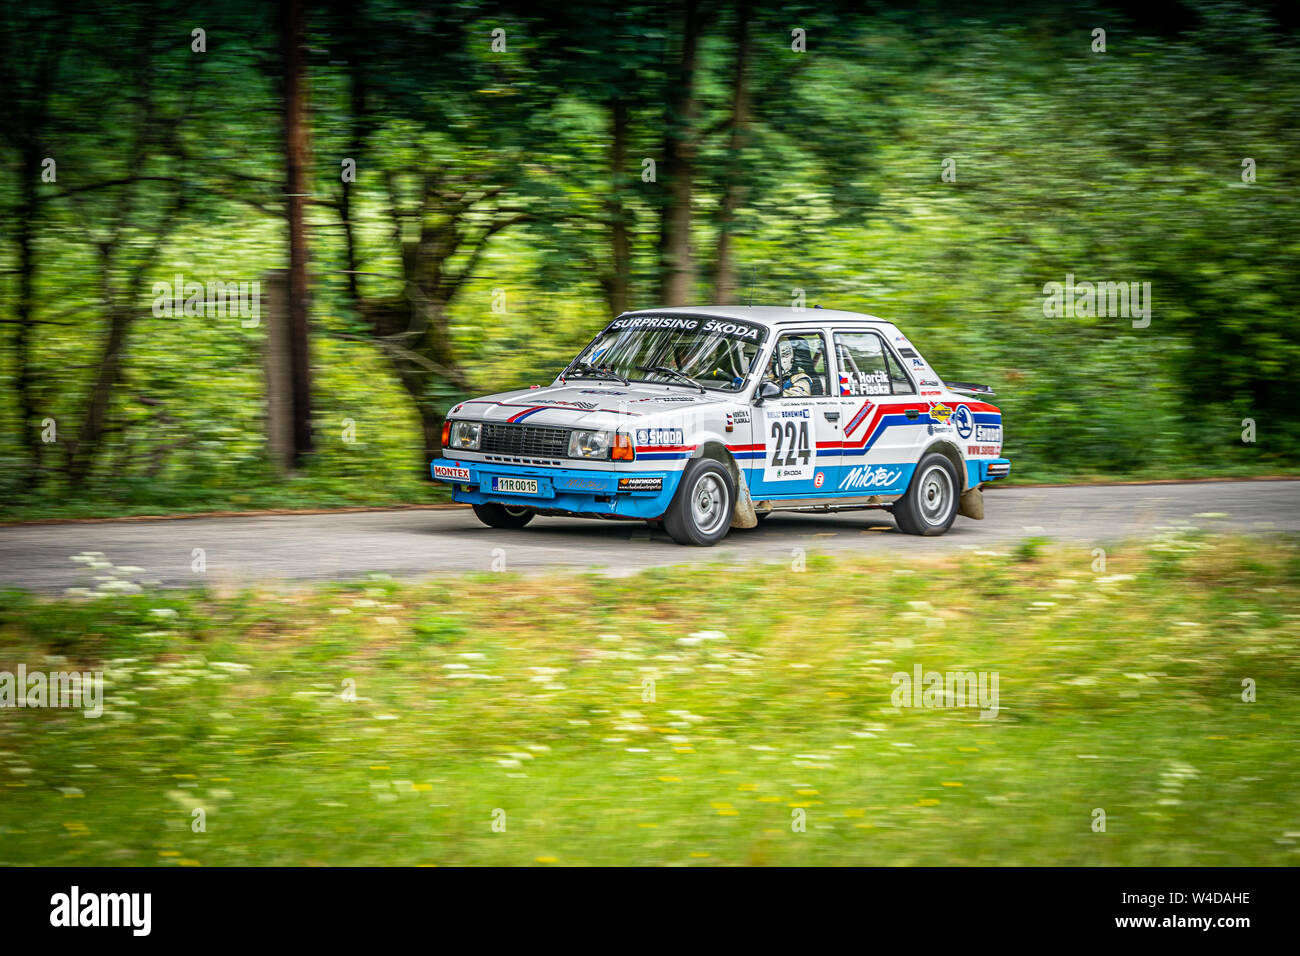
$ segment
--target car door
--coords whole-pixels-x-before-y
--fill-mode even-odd
[[[840,327],[832,330],[837,390],[841,409],[842,454],[835,492],[841,495],[898,494],[906,490],[916,463],[917,447],[930,420],[912,377],[879,332],[870,328]]]
[[[747,476],[753,499],[808,495],[817,497],[831,495],[838,470],[840,401],[831,390],[826,334],[821,330],[798,330],[782,333],[777,339],[763,381],[775,381],[783,392],[781,397],[771,398],[754,408],[753,443],[762,443],[763,456],[752,460]],[[782,342],[788,342],[789,368],[781,368]]]

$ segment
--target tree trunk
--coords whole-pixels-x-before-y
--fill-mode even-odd
[[[309,163],[305,63],[305,0],[281,0],[281,42],[283,65],[283,104],[286,170],[287,220],[289,239],[289,305],[293,408],[293,427],[295,462],[301,465],[304,455],[312,451],[309,327],[308,249],[304,214],[308,190],[306,172]]]
[[[34,280],[36,268],[34,244],[34,231],[38,210],[37,180],[40,174],[40,156],[33,142],[24,151],[18,231],[18,259],[19,285],[14,343],[15,367],[15,385],[17,396],[21,445],[26,453],[26,466],[19,485],[22,490],[29,490],[38,483],[43,457],[43,445],[34,394],[35,384],[31,352],[35,318]]]
[[[623,194],[627,180],[627,138],[629,122],[627,103],[620,97],[615,97],[610,104],[612,138],[609,161],[611,174],[610,197],[608,204],[612,261],[608,291],[609,304],[612,315],[618,315],[628,310],[629,302],[630,262],[630,240],[626,211],[623,201]]]
[[[91,393],[81,427],[68,449],[67,472],[70,485],[74,488],[81,488],[89,477],[101,444],[113,390],[120,380],[126,340],[132,321],[131,313],[119,305],[111,306],[109,329]],[[106,262],[103,268],[106,277],[110,268]]]
[[[666,195],[661,207],[660,250],[661,304],[669,306],[689,304],[694,293],[695,271],[691,241],[691,221],[695,150],[692,140],[695,109],[695,78],[700,20],[697,0],[681,0],[674,6],[673,19],[679,18],[681,46],[675,69],[670,77],[670,94],[666,119],[663,158]]]
[[[738,0],[736,11],[735,38],[735,70],[726,164],[727,172],[720,215],[714,281],[714,303],[721,305],[734,304],[738,285],[736,265],[734,260],[733,241],[737,210],[743,201],[744,189],[740,172],[740,155],[745,145],[748,129],[748,90],[746,73],[750,52],[748,21],[752,9],[750,0]]]

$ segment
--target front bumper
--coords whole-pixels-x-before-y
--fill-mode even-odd
[[[594,517],[659,518],[667,510],[681,475],[680,471],[650,470],[572,469],[471,461],[443,458],[431,462],[431,474],[435,480],[451,484],[454,501],[473,504],[498,503],[514,507],[527,506],[544,513],[558,513]],[[537,494],[499,490],[495,478],[537,480]]]
[[[967,475],[967,488],[975,488],[984,483],[1008,477],[1011,465],[1008,459],[1002,458],[994,459],[974,459],[966,461]]]

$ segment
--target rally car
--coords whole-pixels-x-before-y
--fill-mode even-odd
[[[454,500],[471,504],[480,521],[497,528],[520,528],[540,514],[658,522],[681,544],[713,545],[734,528],[751,528],[774,512],[822,512],[861,509],[888,509],[903,532],[930,536],[947,532],[958,515],[983,518],[981,486],[1008,475],[1000,410],[984,400],[994,394],[985,386],[943,381],[896,325],[876,317],[843,311],[765,307],[676,307],[624,313],[609,323],[552,383],[461,402],[450,410],[442,432],[443,457],[430,463],[434,479],[452,484]]]

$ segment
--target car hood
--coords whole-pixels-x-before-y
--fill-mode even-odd
[[[448,418],[567,427],[609,428],[636,423],[654,416],[687,411],[697,407],[735,402],[736,398],[712,392],[701,394],[693,388],[684,386],[635,383],[629,386],[603,380],[589,381],[518,390],[465,401],[450,409]]]

